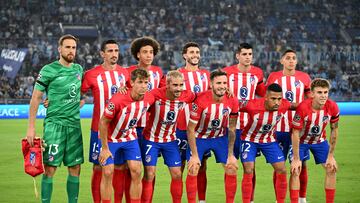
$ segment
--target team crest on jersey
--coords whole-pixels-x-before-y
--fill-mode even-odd
[[[228,108],[224,108],[222,112],[223,116],[227,116],[229,113],[229,109]]]
[[[30,155],[30,162],[33,167],[35,164],[36,156],[35,152],[31,152]]]
[[[199,93],[201,90],[200,86],[199,85],[195,85],[193,88],[193,90],[195,93]]]
[[[118,87],[116,85],[112,85],[111,88],[111,94],[113,95],[118,92]]]
[[[152,90],[152,89],[153,86],[151,82],[148,82],[147,87],[148,91]]]
[[[155,73],[153,73],[153,77],[154,79],[158,79],[158,75]]]
[[[148,164],[150,162],[152,158],[151,159],[151,155],[147,155],[145,159],[145,160]]]
[[[118,81],[121,82],[122,82],[124,78],[122,77],[124,76],[120,75],[118,77]]]
[[[325,124],[329,119],[329,116],[324,116],[322,120]]]
[[[201,75],[200,78],[202,80],[206,79],[205,78],[204,75]]]
[[[78,80],[81,80],[81,76],[80,73],[77,73],[76,76]]]
[[[255,82],[255,78],[252,74],[250,77],[250,82],[253,86]]]
[[[295,83],[294,84],[296,88],[300,88],[300,81],[299,80],[295,80]]]

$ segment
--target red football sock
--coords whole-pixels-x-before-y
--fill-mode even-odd
[[[198,195],[199,201],[201,200],[205,200],[207,184],[207,180],[206,171],[199,171],[198,175],[197,176],[197,185]]]
[[[250,203],[251,196],[252,190],[252,184],[253,174],[245,174],[244,172],[242,182],[242,197],[243,203]]]
[[[100,184],[101,182],[102,172],[101,168],[100,170],[93,169],[93,172],[91,181],[91,185],[92,195],[94,203],[100,203],[101,201]]]
[[[102,200],[102,203],[111,203],[111,200]]]
[[[277,196],[276,193],[276,173],[277,172],[273,171],[273,186],[275,193],[275,198]]]
[[[335,195],[335,193],[336,189],[326,189],[325,187],[326,197],[326,203],[334,203]]]
[[[196,203],[197,184],[197,176],[195,176],[187,175],[186,182],[186,187],[188,203]]]
[[[151,201],[151,199],[153,191],[153,181],[149,181],[144,179],[142,179],[142,190],[141,201],[144,203],[150,203]]]
[[[299,199],[299,190],[294,190],[290,189],[290,195],[291,203],[298,203]]]
[[[299,178],[300,182],[300,191],[299,196],[300,198],[304,198],[306,197],[307,187],[308,179],[307,168],[308,167],[304,166],[301,171]]]
[[[234,201],[237,188],[237,175],[231,175],[225,174],[225,178],[224,176],[225,182],[225,187],[226,199],[226,203],[233,203]]]
[[[141,203],[141,199],[131,199],[130,203]]]
[[[155,175],[154,178],[152,182],[153,182],[153,188],[152,186],[153,190],[152,188],[151,199],[151,203],[153,198],[155,185],[156,177]]]
[[[129,169],[125,169],[125,174],[124,183],[125,187],[124,188],[126,203],[130,203],[131,202],[130,199],[131,201],[130,197],[130,193],[131,177],[130,171]]]
[[[276,195],[277,203],[284,203],[286,197],[287,187],[287,179],[286,174],[281,174],[277,173],[276,176]]]
[[[253,187],[252,185],[251,199],[249,200],[253,201],[254,199],[255,190],[256,180],[256,174],[254,169],[254,171],[252,181]]]
[[[181,203],[183,188],[183,184],[182,179],[176,180],[177,179],[172,179],[170,189],[172,197],[173,203]]]
[[[114,203],[121,203],[122,201],[123,194],[124,188],[124,182],[125,170],[115,169],[114,170],[114,171],[112,183],[114,190]]]

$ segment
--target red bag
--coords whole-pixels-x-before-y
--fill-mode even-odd
[[[35,146],[31,147],[26,138],[22,140],[22,150],[24,158],[24,164],[25,172],[33,177],[34,177],[43,173],[44,169],[42,157],[41,140],[40,138],[35,138],[34,141],[34,145]]]

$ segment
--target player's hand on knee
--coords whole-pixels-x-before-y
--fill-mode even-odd
[[[293,161],[291,163],[291,167],[290,171],[292,175],[300,175],[301,168],[302,166],[302,162],[298,159],[293,159]]]
[[[225,166],[226,168],[234,170],[238,170],[238,164],[237,160],[234,155],[229,155],[231,156],[228,156],[226,165]]]
[[[102,149],[99,156],[99,161],[101,165],[103,165],[107,162],[106,161],[109,157],[113,158],[112,154],[109,149]]]
[[[199,169],[201,164],[199,158],[196,156],[192,155],[190,158],[189,162],[188,163],[188,172],[192,175],[197,175]]]
[[[337,164],[335,158],[333,156],[329,156],[327,159],[326,164],[325,162],[325,167],[329,169],[330,171],[335,172],[337,171]]]

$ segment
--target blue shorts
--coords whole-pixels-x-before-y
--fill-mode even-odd
[[[169,167],[180,167],[181,165],[181,159],[177,141],[174,141],[166,143],[161,143],[153,142],[145,139],[144,138],[143,143],[141,150],[143,162],[144,166],[156,166],[158,157],[158,153],[159,155],[160,151],[164,159],[164,163]]]
[[[89,162],[93,162],[91,163],[99,165],[98,157],[99,157],[99,144],[98,132],[91,130],[90,139],[89,156]]]
[[[213,151],[217,163],[221,163],[226,164],[228,155],[228,140],[227,136],[221,136],[223,137],[204,139],[200,138],[196,138],[196,144],[200,161],[204,158],[204,155],[208,152]],[[191,155],[191,151],[189,146],[187,152],[187,161],[189,161]]]
[[[326,141],[316,144],[300,144],[299,148],[299,152],[300,160],[305,161],[303,160],[308,160],[310,156],[309,151],[310,150],[314,157],[316,165],[317,164],[322,164],[326,163],[329,151],[329,145],[327,140],[324,140]]]
[[[241,155],[241,161],[244,162],[255,162],[258,150],[260,150],[265,157],[267,163],[272,163],[281,162],[285,161],[285,158],[277,142],[265,143],[256,143],[242,140]]]
[[[188,146],[187,136],[187,132],[186,130],[182,130],[176,129],[176,135],[178,143],[178,145],[180,152],[181,160],[187,160],[187,156],[186,153]],[[212,157],[211,156],[211,151],[207,151],[203,156],[206,158]]]
[[[141,150],[142,143],[144,139],[143,134],[142,133],[144,128],[142,127],[136,127],[136,130],[138,139],[137,139]]]
[[[241,142],[241,136],[242,130],[236,129],[236,135],[235,135],[236,137],[234,145],[234,156],[237,158],[235,159],[239,159],[240,154]]]
[[[126,160],[130,160],[141,161],[141,154],[138,142],[137,140],[131,140],[133,141],[115,143],[111,142],[108,142],[109,149],[112,154],[112,159],[111,157],[107,159],[105,164],[104,165],[114,164],[119,165],[124,164]],[[99,141],[99,146],[101,150],[101,141]]]
[[[280,149],[281,149],[286,160],[287,157],[291,146],[291,136],[290,132],[283,132],[277,131],[275,132],[276,136],[276,140],[279,145]]]

